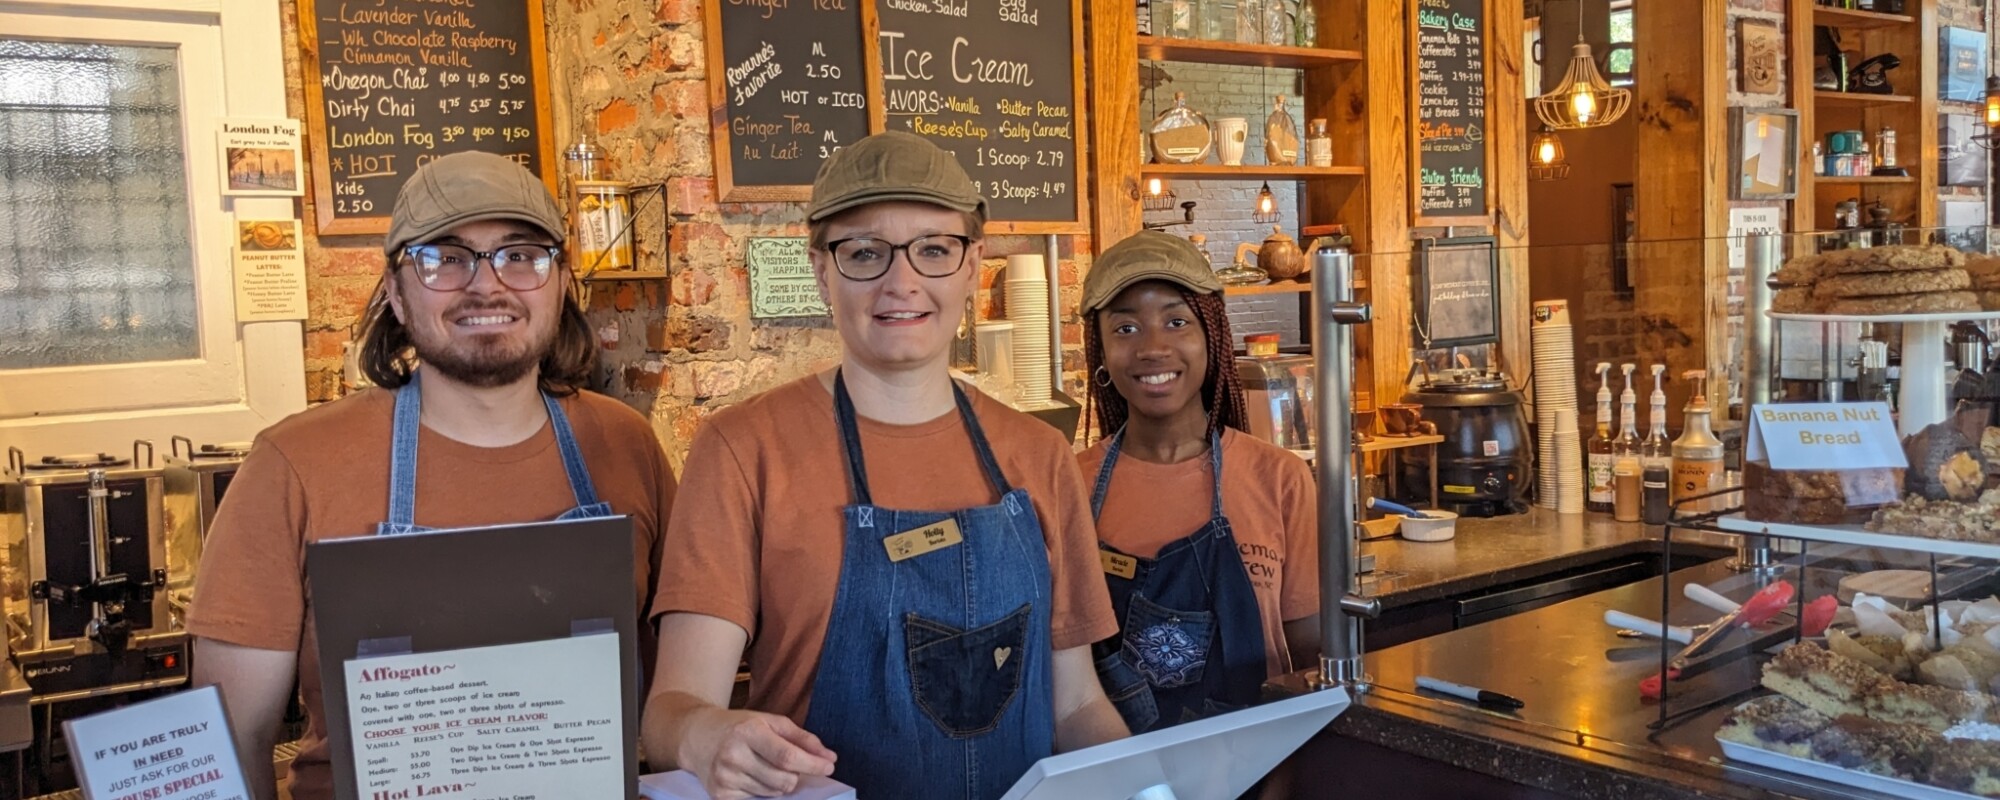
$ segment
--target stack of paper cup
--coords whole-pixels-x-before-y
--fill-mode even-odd
[[[1019,400],[1025,407],[1048,403],[1052,392],[1049,287],[1043,256],[1036,254],[1011,255],[1007,261],[1005,285],[1005,308],[1008,320],[1014,323],[1012,342],[1012,372]]]
[[[1584,510],[1585,490],[1584,479],[1585,471],[1579,439],[1577,410],[1573,408],[1557,409],[1555,416],[1556,440],[1557,499],[1556,510],[1564,514],[1581,514]]]
[[[1579,434],[1576,429],[1577,395],[1574,362],[1574,340],[1566,300],[1536,301],[1532,308],[1531,334],[1533,351],[1534,387],[1533,395],[1536,412],[1537,445],[1536,505],[1560,510],[1564,486],[1574,483],[1578,494],[1577,501],[1581,510],[1584,468]],[[1558,413],[1567,410],[1570,416],[1569,430],[1565,433],[1559,424]]]

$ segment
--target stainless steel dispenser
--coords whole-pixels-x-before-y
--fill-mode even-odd
[[[168,551],[166,590],[171,610],[178,615],[184,615],[192,601],[196,570],[207,535],[222,500],[251,446],[248,442],[197,445],[188,437],[174,436],[163,473],[165,521]]]
[[[187,680],[187,635],[157,595],[167,583],[163,471],[154,466],[150,442],[139,442],[130,461],[105,454],[47,457],[30,463],[19,449],[9,448],[8,471],[0,485],[0,544],[4,544],[4,560],[0,560],[0,586],[12,659],[19,665],[40,704],[182,684]]]

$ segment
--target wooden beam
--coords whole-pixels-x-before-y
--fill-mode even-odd
[[[1635,247],[1633,268],[1640,325],[1637,352],[1664,357],[1674,375],[1695,367],[1709,370],[1709,405],[1720,410],[1726,397],[1728,284],[1726,234],[1728,209],[1726,0],[1691,0],[1653,4],[1635,18],[1635,73],[1645,78],[1637,82],[1632,113],[1637,114],[1638,161],[1636,175],[1639,244]],[[1680,407],[1688,389],[1681,383],[1670,390],[1670,405]]]
[[[1499,297],[1501,320],[1500,359],[1514,385],[1524,385],[1532,368],[1530,321],[1532,299],[1530,286],[1528,177],[1526,173],[1528,140],[1523,44],[1525,23],[1522,0],[1488,0],[1486,7],[1488,25],[1486,89],[1490,175],[1496,186],[1492,194],[1500,259]]]
[[[1092,158],[1090,215],[1094,254],[1142,229],[1142,209],[1140,203],[1140,95],[1135,4],[1127,0],[1092,0],[1087,19],[1089,107]]]

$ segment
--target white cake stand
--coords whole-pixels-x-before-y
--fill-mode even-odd
[[[1850,315],[1767,312],[1770,319],[1784,321],[1835,323],[1900,323],[1903,327],[1898,426],[1900,435],[1907,437],[1932,424],[1945,420],[1950,412],[1947,385],[1947,365],[1945,355],[1946,332],[1950,322],[2000,320],[2000,311],[1907,314]]]

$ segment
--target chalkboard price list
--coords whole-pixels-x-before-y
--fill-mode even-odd
[[[868,103],[861,47],[864,41],[859,10],[848,4],[858,0],[814,0],[794,3],[783,0],[722,0],[717,10],[722,29],[723,108],[727,118],[727,153],[732,186],[809,186],[821,162],[840,147],[867,135]]]
[[[1419,210],[1422,214],[1434,216],[1478,216],[1486,214],[1485,73],[1482,0],[1418,0],[1415,9]]]
[[[407,176],[429,161],[452,152],[478,150],[501,154],[539,174],[542,170],[531,35],[526,7],[488,8],[458,0],[383,0],[363,4],[323,3],[314,8],[320,45],[318,63],[326,170],[335,218],[385,216]]]
[[[880,19],[879,46],[887,128],[910,131],[935,142],[959,159],[988,203],[990,219],[1008,222],[1069,222],[1078,219],[1075,91],[1070,6],[1055,0],[877,0]]]

